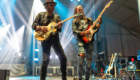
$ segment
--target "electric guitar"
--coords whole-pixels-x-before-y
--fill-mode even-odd
[[[122,54],[120,52],[119,54],[115,53],[114,56],[112,53],[112,55],[109,66],[106,68],[105,73],[102,77],[102,79],[105,79],[105,76],[109,76],[113,77],[112,76],[110,73],[110,72],[113,68],[114,65],[114,68],[115,78],[116,80],[117,75],[116,68],[117,62],[120,56],[122,56]],[[116,59],[116,57],[117,57],[117,58]]]
[[[98,29],[94,29],[94,26],[95,28],[97,21],[98,23],[99,16],[100,18],[105,11],[107,7],[108,8],[113,1],[112,1],[108,2],[108,3],[104,8],[98,17],[95,21],[92,26],[89,25],[87,29],[86,30],[86,31],[89,30],[91,34],[83,36],[81,36],[83,41],[86,43],[88,43],[92,40],[92,36],[96,33]]]
[[[112,60],[109,66],[108,67],[107,71],[106,72],[107,75],[111,75],[110,72],[111,69],[113,69],[113,65],[116,57],[117,55],[117,53],[115,53],[112,58]]]
[[[113,65],[115,61],[115,59],[117,55],[117,53],[113,54],[112,55],[109,66],[108,67],[106,71],[105,70],[106,73],[102,76],[102,80],[103,78],[104,80],[106,75],[113,76],[110,74],[110,70],[113,69]]]
[[[44,33],[41,31],[35,31],[34,33],[34,37],[39,41],[41,41],[48,40],[51,34],[52,33],[57,31],[57,29],[58,23],[52,22],[47,26],[43,26],[46,27],[48,31],[45,33]],[[79,14],[76,14],[60,22],[61,23],[63,23],[72,18],[83,15],[82,13],[77,13]]]

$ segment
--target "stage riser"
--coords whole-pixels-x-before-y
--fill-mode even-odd
[[[47,72],[47,76],[60,76],[61,74],[61,72],[60,67],[48,67]],[[67,67],[66,73],[67,71],[67,76],[74,76],[74,67]],[[37,76],[41,75],[40,74],[40,67],[39,67],[35,70],[37,70],[36,73]]]
[[[24,64],[1,64],[0,67],[0,69],[6,70],[10,70],[10,77],[24,76],[26,73],[25,74],[25,69]]]

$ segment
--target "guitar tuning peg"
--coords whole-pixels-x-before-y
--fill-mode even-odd
[[[117,55],[122,56],[122,54],[120,53]]]

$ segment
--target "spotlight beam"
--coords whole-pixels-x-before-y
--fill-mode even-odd
[[[23,5],[24,4],[20,4],[19,7],[22,9],[20,10],[24,10],[22,12],[25,16],[26,19],[30,18],[28,16],[27,8],[26,10]],[[20,0],[17,0],[17,3],[19,1],[20,3]]]
[[[22,15],[16,7],[14,7],[14,10],[18,16],[24,23],[26,26],[28,25],[26,21],[23,17]]]
[[[88,12],[86,16],[88,17],[92,17],[91,16],[100,6],[105,0],[101,1],[103,0],[99,0],[95,3],[94,8],[92,6],[92,9]]]
[[[140,0],[137,0],[138,5],[139,17],[139,22],[140,20]]]
[[[3,15],[1,11],[1,8],[0,10],[0,18],[3,23],[7,23],[6,22]]]
[[[64,46],[64,50],[65,48],[73,38],[75,36],[72,36]]]
[[[63,42],[67,40],[67,37],[71,36],[71,35],[69,35],[69,32],[71,32],[72,31],[72,29],[70,29],[71,28],[71,25],[70,24],[71,24],[72,20],[70,20],[65,23],[65,25],[64,25],[65,27],[64,27],[64,31],[62,37],[61,37],[61,42],[63,47],[64,47],[64,44],[65,42]],[[71,11],[73,11],[74,8],[76,7],[72,3],[70,3],[71,10],[70,8],[68,13],[68,16],[67,17],[68,17],[74,14],[74,12],[72,14]],[[67,26],[68,24],[69,26]],[[67,36],[68,34],[69,36]],[[67,37],[66,36],[67,36]]]

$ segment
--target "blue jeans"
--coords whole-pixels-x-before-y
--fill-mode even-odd
[[[78,70],[77,68],[78,72],[78,78],[81,79],[82,79],[83,69],[83,65],[84,67],[85,66],[85,79],[89,79],[91,70],[92,54],[93,54],[93,42],[88,43],[86,44],[81,41],[78,41],[78,48],[79,54],[84,54],[85,56],[85,58],[80,56],[78,56]],[[86,59],[86,61],[85,65],[84,64],[84,59]]]

